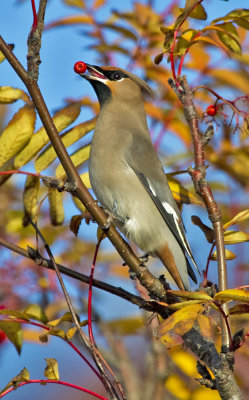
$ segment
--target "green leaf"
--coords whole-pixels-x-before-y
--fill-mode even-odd
[[[17,318],[22,319],[26,321],[29,321],[30,319],[26,313],[11,309],[3,309],[1,310],[0,311],[0,315],[6,315]]]
[[[47,365],[44,372],[45,377],[51,380],[59,380],[59,376],[58,365],[57,360],[53,358],[46,358],[45,360],[47,364]]]
[[[15,388],[17,388],[19,383],[24,382],[26,382],[30,380],[30,375],[28,370],[25,366],[18,375],[11,379],[11,380],[1,392],[2,393],[3,393],[9,388],[13,386]]]
[[[97,117],[96,117],[88,121],[82,123],[76,126],[70,130],[62,134],[61,137],[62,141],[66,148],[73,144],[88,133],[93,130],[96,124]],[[54,149],[51,144],[38,156],[35,162],[35,168],[37,172],[39,172],[45,169],[55,160],[57,156]]]
[[[185,10],[189,10],[192,7],[194,7],[193,11],[190,13],[189,17],[194,19],[201,20],[205,20],[207,19],[207,15],[205,10],[202,4],[197,4],[199,5],[195,6],[198,2],[197,0],[186,0],[185,5]]]
[[[23,311],[31,318],[40,321],[46,324],[48,321],[47,317],[43,309],[37,304],[29,304]]]
[[[20,354],[22,346],[23,340],[23,334],[21,326],[22,325],[18,322],[14,322],[0,321],[0,330],[3,330],[6,335],[15,347],[18,353]]]
[[[21,151],[15,159],[14,164],[14,168],[18,169],[30,161],[39,151],[43,149],[45,145],[49,142],[49,138],[43,126],[33,135],[30,141],[26,147]],[[77,102],[69,105],[61,109],[53,116],[53,121],[59,133],[62,131],[75,121],[78,116],[80,112],[81,106],[81,102]]]
[[[29,224],[29,219],[31,219],[35,218],[37,212],[38,194],[39,189],[40,185],[40,180],[37,176],[28,175],[26,179],[23,195],[24,214],[23,225],[26,226]]]
[[[49,206],[50,206],[49,210],[51,223],[55,226],[62,225],[64,221],[64,216],[63,197],[63,193],[59,192],[55,189],[53,189],[49,191],[48,200],[49,198]]]
[[[219,31],[217,31],[217,33],[221,41],[233,52],[239,55],[241,55],[241,47],[239,41],[239,37],[236,29],[232,23],[225,23],[220,25],[219,24],[219,28],[222,28],[223,32]]]
[[[21,151],[28,142],[33,134],[35,125],[36,115],[34,107],[26,105],[18,110],[2,133],[0,139],[0,167]]]

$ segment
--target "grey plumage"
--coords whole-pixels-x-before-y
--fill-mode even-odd
[[[189,290],[188,272],[195,281],[195,275],[186,257],[185,252],[193,260],[190,248],[186,239],[184,229],[178,209],[169,187],[164,171],[152,144],[147,125],[143,101],[145,96],[153,96],[152,91],[146,83],[129,72],[111,67],[93,67],[88,65],[88,71],[91,75],[81,75],[93,85],[100,102],[100,111],[93,138],[91,148],[89,166],[90,181],[95,194],[100,204],[114,216],[114,223],[124,234],[128,238],[146,252],[159,257],[169,271],[180,288]]]

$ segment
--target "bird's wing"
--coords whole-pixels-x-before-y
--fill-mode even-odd
[[[148,139],[140,136],[136,143],[133,142],[130,147],[128,152],[126,161],[136,174],[138,178],[145,188],[170,229],[183,250],[187,252],[198,271],[198,268],[195,262],[189,245],[185,235],[185,231],[180,214],[168,184],[167,178],[149,137]],[[190,265],[188,265],[188,273],[195,282],[196,279],[194,273]]]

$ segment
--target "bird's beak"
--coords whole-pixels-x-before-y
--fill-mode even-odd
[[[101,68],[97,66],[93,66],[88,64],[86,64],[87,68],[87,74],[81,74],[79,75],[87,80],[91,80],[106,81],[107,79],[103,72]]]

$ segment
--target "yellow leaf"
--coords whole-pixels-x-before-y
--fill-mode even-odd
[[[86,208],[85,207],[82,203],[77,197],[73,196],[72,195],[72,199],[75,205],[79,210],[82,214],[86,212]]]
[[[40,180],[37,176],[28,175],[26,179],[23,195],[24,213],[24,218],[23,222],[24,226],[28,225],[29,221],[29,219],[33,219],[36,215],[37,211],[38,193],[40,184]]]
[[[225,244],[232,244],[241,243],[249,241],[249,233],[244,232],[240,231],[225,231],[224,234],[224,240]]]
[[[212,297],[211,297],[207,294],[204,292],[192,292],[188,291],[172,290],[167,290],[167,292],[171,293],[179,297],[184,298],[191,300],[202,300],[203,302],[207,302],[212,301]]]
[[[17,101],[18,99],[22,99],[25,101],[29,100],[29,98],[28,96],[23,90],[11,87],[5,86],[1,86],[0,89],[0,103],[8,104]]]
[[[77,7],[83,9],[85,8],[85,1],[81,0],[63,0],[63,1],[66,5],[71,6]]]
[[[30,106],[26,105],[18,110],[2,133],[0,139],[0,166],[1,166],[13,157],[22,150],[33,134],[36,116],[34,108]]]
[[[173,310],[178,310],[186,306],[189,306],[195,304],[202,304],[203,302],[203,300],[190,300],[186,301],[181,301],[181,302],[168,305],[167,306],[168,309]],[[162,304],[161,301],[160,304]]]
[[[197,304],[195,305],[187,306],[177,311],[165,320],[159,327],[159,336],[161,336],[173,329],[174,329],[179,325],[181,332],[178,332],[178,334],[183,334],[187,332],[192,326],[194,321],[197,317],[200,314],[204,311],[206,306],[201,304]],[[183,325],[186,324],[185,326]]]
[[[64,221],[64,210],[62,197],[63,195],[62,193],[57,191],[58,190],[51,190],[48,196],[50,208],[50,217],[52,225],[59,226],[57,225],[62,225]]]
[[[214,331],[213,326],[210,320],[207,316],[203,315],[200,315],[197,317],[197,321],[199,325],[201,332],[204,338],[206,338],[209,340],[213,340],[214,338]]]
[[[227,49],[223,44],[222,42],[217,42],[213,39],[205,36],[201,37],[199,37],[195,39],[193,39],[193,43],[205,43],[210,44],[217,47],[221,49],[227,54],[228,54],[228,50]]]
[[[78,125],[66,132],[61,135],[62,141],[66,148],[70,146],[88,133],[94,129],[96,122],[97,118],[92,118],[94,119],[89,120]],[[55,160],[57,156],[54,149],[51,144],[38,156],[35,162],[35,168],[37,172],[39,172],[45,169]]]
[[[225,256],[226,260],[232,260],[236,258],[236,254],[231,251],[227,249],[225,249]],[[216,261],[217,259],[217,251],[215,250],[211,256],[212,257],[209,259],[214,260]]]
[[[144,326],[144,322],[142,318],[140,317],[134,316],[134,317],[118,319],[110,321],[106,323],[108,327],[109,328],[116,333],[120,335],[132,335],[136,333],[140,329]]]
[[[94,23],[93,18],[89,15],[73,15],[75,16],[66,17],[59,20],[53,22],[47,25],[46,26],[45,28],[46,30],[59,26],[79,24],[88,24],[92,25]]]
[[[186,204],[192,204],[203,205],[203,203],[199,197],[188,190],[182,186],[180,182],[172,177],[169,177],[170,174],[167,175],[170,188],[173,195],[174,199],[178,202]]]
[[[66,335],[68,340],[71,340],[76,332],[77,331],[77,327],[72,327],[74,328],[71,328],[68,330]]]
[[[51,380],[59,380],[59,377],[58,364],[56,360],[57,359],[51,358],[46,358],[45,360],[47,364],[47,365],[44,372],[45,377]]]
[[[240,55],[241,53],[241,47],[239,41],[239,37],[236,29],[232,23],[225,23],[223,24],[219,24],[219,29],[220,27],[223,31],[224,32],[218,31],[217,32],[217,33],[220,39],[229,49],[235,53]]]
[[[43,126],[33,135],[30,141],[26,147],[21,151],[15,159],[14,164],[15,168],[18,169],[24,165],[32,159],[49,141],[49,138]],[[80,101],[69,105],[55,113],[54,118],[53,116],[53,121],[59,133],[63,130],[76,120],[80,112],[81,105]]]
[[[89,174],[90,173],[86,172],[82,174],[81,173],[80,177],[85,186],[89,189],[91,189],[91,185],[90,181]]]
[[[191,397],[191,400],[219,400],[221,399],[219,394],[217,390],[214,390],[206,388],[201,387],[194,391],[194,392]]]
[[[230,226],[238,223],[243,221],[247,219],[249,219],[249,209],[248,209],[246,210],[245,210],[236,214],[236,216],[232,218],[233,219],[229,221],[223,225],[224,230],[225,230],[230,227]]]
[[[222,302],[233,301],[240,301],[244,303],[249,304],[249,291],[247,291],[243,289],[229,289],[221,292],[218,292],[214,297],[214,301],[218,300]]]
[[[70,156],[73,163],[74,163],[75,167],[78,167],[84,163],[89,159],[90,153],[90,145],[87,145],[77,150]],[[66,177],[66,174],[62,165],[63,164],[59,164],[59,165],[56,169],[55,174],[57,178],[61,178],[62,179]]]
[[[174,350],[170,352],[170,356],[175,364],[181,369],[184,373],[192,378],[198,376],[198,375],[196,367],[196,360],[191,354],[186,352],[187,351],[179,350]]]
[[[181,400],[188,400],[190,397],[190,389],[186,384],[178,375],[172,374],[167,378],[165,385],[166,388],[176,399]]]

